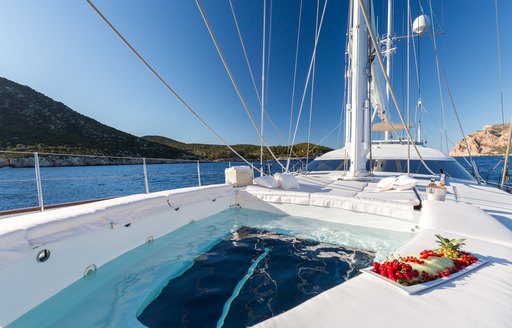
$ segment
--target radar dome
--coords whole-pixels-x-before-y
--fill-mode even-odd
[[[418,34],[422,34],[428,31],[429,29],[430,22],[430,18],[426,15],[421,15],[414,20],[413,25],[413,33]]]

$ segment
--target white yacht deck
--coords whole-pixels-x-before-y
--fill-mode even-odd
[[[381,280],[366,274],[362,274],[313,298],[291,310],[259,324],[258,327],[347,327],[402,326],[411,325],[418,327],[446,326],[451,327],[510,327],[512,316],[510,309],[512,300],[512,195],[491,187],[458,183],[454,183],[448,187],[449,194],[446,202],[423,201],[419,224],[421,229],[414,238],[395,254],[416,254],[425,249],[437,248],[434,235],[439,234],[451,238],[466,238],[466,250],[478,256],[487,258],[489,262],[476,270],[415,295],[408,295]],[[458,202],[453,191],[453,186],[457,188]],[[424,191],[424,182],[417,188]]]
[[[417,236],[395,253],[403,255],[415,254],[424,249],[436,248],[435,233],[452,238],[467,238],[465,250],[490,260],[487,264],[471,272],[413,296],[406,295],[394,287],[370,275],[362,274],[313,298],[291,310],[259,324],[262,327],[294,327],[385,326],[410,324],[419,327],[430,327],[434,325],[490,327],[508,327],[512,321],[512,230],[512,195],[491,187],[455,182],[448,184],[448,196],[446,202],[426,201],[425,187],[429,180],[421,180],[415,191],[375,191],[375,181],[342,181],[332,174],[299,176],[300,188],[292,190],[269,189],[253,185],[234,189],[228,185],[221,185],[181,189],[144,195],[137,195],[91,204],[3,219],[0,231],[0,268],[4,281],[16,281],[18,269],[29,270],[44,268],[39,275],[66,277],[61,281],[38,291],[39,281],[27,282],[26,291],[31,297],[13,303],[11,297],[0,297],[0,304],[9,314],[1,319],[4,325],[82,276],[84,267],[89,263],[103,264],[139,245],[148,234],[157,238],[194,219],[200,219],[234,205],[356,225],[400,231],[415,231]],[[32,259],[44,244],[56,248],[54,262],[67,263],[65,267],[41,266]],[[83,249],[94,250],[82,259],[76,257]],[[147,215],[163,209],[163,214],[147,219]],[[10,287],[6,289],[7,295],[15,295],[16,291]],[[348,210],[359,212],[352,215],[346,215]]]

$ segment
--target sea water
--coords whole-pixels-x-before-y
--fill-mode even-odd
[[[123,196],[145,192],[143,169],[141,165],[118,165],[114,166],[53,167],[42,167],[41,172],[44,204],[48,205],[103,198]],[[0,211],[37,206],[37,192],[33,168],[2,168],[0,172]],[[180,164],[156,164],[147,166],[150,192],[186,187],[198,186],[197,163],[182,163]],[[474,157],[483,179],[495,183],[500,181],[503,164],[499,162],[503,157]],[[224,183],[224,170],[231,164],[226,162],[200,163],[201,179],[202,185]],[[457,160],[471,173],[471,167],[459,156]],[[280,166],[276,163],[272,163],[272,172],[280,171]],[[230,163],[234,165],[244,165],[244,163]],[[259,167],[259,163],[254,163],[255,167]],[[297,163],[293,161],[292,166]]]
[[[144,175],[142,165],[111,165],[107,166],[41,167],[41,174],[44,205],[59,204],[88,200],[131,195],[145,192]],[[0,211],[5,210],[33,207],[38,205],[34,168],[1,168],[0,173]],[[177,164],[157,164],[147,165],[149,191],[153,192],[186,187],[198,186],[197,163],[179,163]],[[201,185],[224,183],[224,170],[231,165],[247,165],[243,163],[212,162],[200,163]],[[273,173],[280,171],[280,166],[274,163],[271,168]],[[254,163],[255,167],[259,167],[259,163]]]
[[[245,209],[230,209],[216,215],[187,225],[147,245],[140,246],[101,267],[91,276],[81,279],[26,314],[9,326],[16,327],[143,327],[139,317],[146,323],[156,327],[160,325],[146,321],[145,309],[154,310],[153,301],[161,302],[158,306],[178,311],[173,303],[158,299],[159,295],[171,295],[176,294],[182,304],[190,300],[189,307],[195,303],[203,306],[194,307],[194,317],[204,315],[209,326],[243,326],[256,323],[302,302],[358,274],[360,267],[369,265],[373,260],[382,260],[413,237],[413,233],[406,233],[359,227],[305,218],[281,215]],[[218,293],[198,295],[202,282],[207,290],[218,289]],[[182,313],[176,312],[167,323],[182,317]],[[152,313],[149,319],[158,319],[159,314]],[[224,276],[230,275],[229,279],[209,279]],[[286,293],[275,293],[278,286],[280,290]],[[249,304],[251,309],[250,315],[246,308]]]

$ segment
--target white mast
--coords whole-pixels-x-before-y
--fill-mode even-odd
[[[354,0],[352,7],[352,26],[351,30],[352,40],[352,52],[350,70],[351,94],[351,101],[349,109],[351,119],[347,121],[347,129],[350,129],[350,140],[347,140],[345,148],[349,150],[350,166],[348,173],[348,177],[352,178],[363,177],[368,175],[366,168],[367,154],[370,147],[368,84],[367,70],[368,56],[368,28],[364,22],[364,18],[358,1]],[[363,0],[364,5],[366,8],[369,0]]]

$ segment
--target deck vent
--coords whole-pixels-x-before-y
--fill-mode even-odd
[[[46,249],[42,249],[37,255],[37,257],[36,257],[38,262],[43,263],[41,262],[46,262],[50,257],[50,250]]]
[[[83,277],[85,278],[89,277],[96,272],[97,268],[96,265],[92,264],[88,266],[87,266],[84,272]]]

